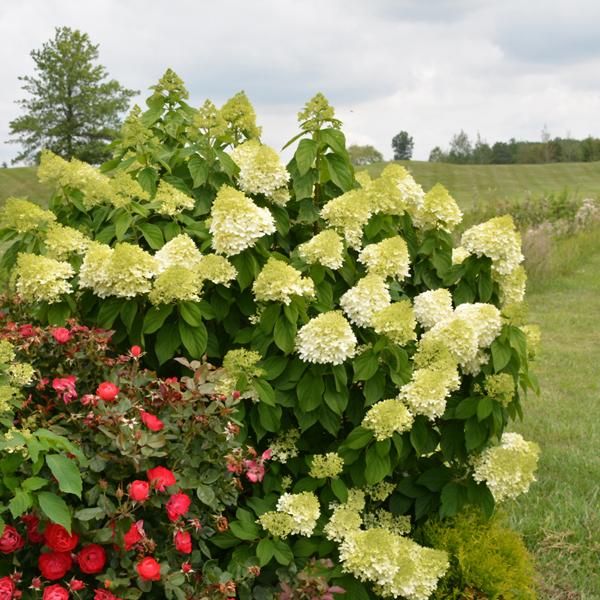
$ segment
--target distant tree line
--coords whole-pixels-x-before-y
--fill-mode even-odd
[[[473,143],[463,130],[453,136],[447,151],[437,146],[430,152],[429,162],[442,162],[460,164],[526,164],[564,162],[583,162],[600,161],[600,139],[589,136],[582,140],[570,138],[551,137],[545,127],[539,142],[527,141],[518,141],[513,137],[507,142],[498,141],[490,145],[478,134],[476,139]]]

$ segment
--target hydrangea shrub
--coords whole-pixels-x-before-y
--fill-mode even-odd
[[[58,186],[49,211],[12,199],[0,216],[3,239],[12,243],[3,259],[5,267],[14,264],[14,286],[39,318],[58,324],[72,313],[84,321],[115,329],[117,343],[140,343],[148,350],[147,363],[168,370],[177,354],[197,359],[205,354],[228,373],[219,384],[222,394],[240,393],[236,417],[243,426],[241,436],[269,458],[267,470],[259,470],[252,494],[243,497],[230,530],[214,537],[218,569],[235,573],[254,560],[256,580],[239,584],[240,598],[262,598],[277,580],[277,565],[301,565],[311,558],[332,558],[340,565],[339,584],[354,598],[381,597],[428,598],[449,564],[445,553],[420,546],[410,539],[410,527],[435,513],[453,517],[466,504],[480,505],[490,515],[496,501],[526,490],[532,479],[538,448],[504,434],[509,422],[520,415],[526,391],[538,387],[528,365],[535,348],[536,330],[523,325],[525,280],[519,236],[509,215],[472,227],[454,244],[463,213],[445,188],[438,184],[426,193],[402,166],[390,164],[376,180],[352,170],[340,124],[327,100],[319,93],[299,113],[300,133],[287,144],[296,144],[293,157],[285,168],[275,151],[261,144],[254,111],[242,92],[218,109],[208,100],[198,111],[189,106],[183,84],[170,70],[155,87],[145,112],[136,107],[127,119],[114,158],[99,170],[45,153],[39,177]],[[17,217],[25,209],[32,218]]]

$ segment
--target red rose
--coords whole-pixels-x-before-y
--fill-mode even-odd
[[[23,337],[31,337],[35,335],[35,333],[32,325],[30,324],[26,324],[19,327],[19,334]]]
[[[58,552],[70,552],[76,547],[80,537],[76,533],[69,534],[67,530],[62,526],[57,524],[52,523],[47,525],[44,534],[44,539],[47,546]]]
[[[71,332],[67,329],[63,327],[57,327],[52,330],[52,335],[56,342],[60,344],[64,344],[71,340],[72,335]]]
[[[70,554],[67,552],[53,552],[41,553],[38,559],[38,566],[43,576],[50,580],[62,579],[71,568],[72,564],[72,560]]]
[[[159,466],[147,471],[147,478],[154,488],[160,492],[165,491],[166,487],[176,484],[176,479],[171,470],[161,466]]]
[[[110,592],[106,590],[100,589],[96,589],[94,593],[94,600],[120,600],[122,599],[115,596],[115,595]]]
[[[27,536],[29,541],[36,544],[44,541],[44,535],[39,531],[39,527],[40,521],[38,517],[33,514],[27,514],[29,515],[24,515],[21,519],[26,526]]]
[[[81,571],[86,574],[96,574],[102,571],[106,562],[106,554],[104,548],[97,544],[89,544],[81,549],[77,556],[77,560]]]
[[[140,357],[142,353],[142,349],[140,346],[136,345],[135,345],[130,348],[131,355],[135,358],[136,358]]]
[[[157,417],[148,412],[142,411],[141,414],[142,422],[151,430],[156,432],[162,430],[165,424]]]
[[[145,557],[136,565],[136,569],[140,577],[145,580],[152,581],[156,581],[160,580],[160,565],[154,558],[150,557]]]
[[[185,574],[192,572],[192,567],[191,563],[187,562],[183,562],[181,567],[181,571]]]
[[[73,578],[69,581],[69,586],[71,590],[75,591],[79,591],[85,588],[85,584],[83,581]]]
[[[191,499],[187,494],[180,492],[172,495],[166,504],[166,508],[169,520],[173,522],[179,520],[179,518],[187,513],[191,504]]]
[[[143,502],[149,499],[150,493],[150,486],[148,482],[140,480],[134,480],[129,486],[129,494],[131,499],[137,502]]]
[[[97,387],[96,393],[100,398],[106,402],[110,402],[114,401],[120,390],[114,383],[108,382],[103,382]]]
[[[10,577],[6,576],[0,579],[0,600],[10,600],[14,597],[15,589],[15,583]]]
[[[65,404],[69,403],[78,396],[75,385],[78,377],[71,375],[61,378],[54,378],[52,384],[53,389],[57,392],[58,396],[61,397]]]
[[[42,600],[69,600],[69,592],[59,584],[55,584],[45,588],[43,593]]]
[[[186,531],[177,531],[174,536],[174,541],[176,550],[182,553],[188,554],[192,552],[192,541],[190,533]]]
[[[0,552],[4,554],[10,554],[22,548],[25,542],[23,538],[13,526],[5,525],[2,535],[0,538]]]
[[[132,524],[128,532],[124,536],[124,546],[126,551],[131,550],[137,543],[143,539],[144,535],[143,524],[143,519]]]

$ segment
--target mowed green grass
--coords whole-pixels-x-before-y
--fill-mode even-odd
[[[597,197],[600,193],[600,162],[588,163],[562,163],[527,165],[459,165],[418,161],[398,161],[410,171],[417,182],[427,190],[437,183],[442,183],[456,199],[463,209],[498,200],[518,201],[529,196],[537,197],[566,190],[572,195]],[[373,176],[378,175],[388,163],[378,163],[365,168]]]
[[[50,187],[38,182],[35,167],[19,167],[17,168],[8,168],[0,169],[0,204],[7,198],[13,196],[22,197],[45,205],[50,198],[52,191]]]
[[[555,279],[529,296],[530,320],[541,325],[543,348],[540,358],[534,365],[542,390],[540,397],[530,397],[524,407],[525,419],[516,428],[525,437],[538,443],[542,450],[537,483],[533,484],[529,493],[511,506],[511,524],[524,535],[527,544],[535,556],[540,577],[540,600],[600,600],[600,235],[588,245],[589,253],[570,274]]]

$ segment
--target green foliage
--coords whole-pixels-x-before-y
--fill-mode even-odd
[[[89,324],[112,328],[123,353],[133,342],[144,345],[147,364],[169,374],[176,368],[170,359],[181,354],[190,359],[206,354],[215,365],[224,365],[227,375],[221,393],[239,392],[241,399],[233,418],[241,425],[241,437],[263,457],[254,459],[254,486],[244,495],[228,529],[213,538],[218,566],[206,581],[217,581],[259,562],[263,566],[257,584],[273,585],[279,565],[303,567],[309,556],[334,556],[336,545],[323,531],[333,499],[346,500],[351,489],[387,484],[390,493],[368,499],[369,515],[381,509],[419,524],[435,513],[450,518],[472,503],[490,515],[495,507],[489,488],[474,479],[471,458],[501,437],[511,419],[521,416],[521,400],[536,383],[529,371],[527,349],[522,331],[507,319],[500,321],[501,292],[490,257],[472,255],[453,265],[451,228],[439,213],[459,214],[453,200],[445,192],[419,201],[396,194],[408,173],[395,166],[378,182],[357,182],[335,111],[321,94],[316,95],[299,115],[301,131],[289,144],[297,143],[287,169],[289,201],[280,204],[263,191],[248,191],[246,196],[232,188],[244,188],[248,173],[232,159],[245,141],[255,145],[260,131],[246,97],[239,94],[219,110],[208,102],[198,111],[186,104],[187,93],[177,75],[168,70],[148,100],[146,112],[135,109],[127,119],[114,158],[101,168],[115,178],[127,172],[144,190],[125,203],[90,202],[90,189],[64,184],[52,199],[51,210],[59,221],[104,244],[133,256],[129,279],[137,277],[151,254],[182,233],[207,256],[218,258],[212,250],[226,254],[237,272],[233,281],[203,280],[201,296],[152,305],[145,290],[127,294],[108,288],[97,294],[77,286],[82,280],[81,257],[71,254],[69,265],[80,275],[72,280],[73,291],[55,304],[38,303],[30,308],[39,320],[61,320],[73,313]],[[385,303],[412,300],[424,291],[446,288],[456,307],[465,303],[490,303],[499,323],[493,341],[480,347],[487,359],[478,370],[463,369],[460,385],[444,387],[441,410],[431,415],[415,409],[407,427],[382,436],[364,425],[365,415],[382,399],[395,398],[428,364],[417,367],[426,327],[411,325],[415,337],[401,346],[362,319],[374,298],[359,299],[354,315],[350,299],[360,283],[378,280],[358,250],[397,236],[402,238],[410,265],[410,276],[381,277]],[[214,209],[224,190],[233,199],[231,212],[244,201],[249,211],[242,217],[252,225],[252,210],[273,220],[273,228],[240,249],[217,248],[218,215]],[[277,510],[278,500],[288,491],[320,507],[322,517],[300,537],[280,530],[258,526],[257,519]],[[341,268],[305,262],[298,247],[324,230],[336,228],[341,237]],[[314,339],[305,340],[305,354],[301,349],[301,329],[328,313],[339,317],[329,355],[315,354]],[[20,251],[47,252],[46,225],[25,232],[6,226],[3,235],[14,244],[4,257],[8,267]],[[518,388],[507,407],[487,397],[483,390],[485,376],[496,373],[510,374]],[[255,283],[270,261],[290,266],[292,282],[275,280],[264,288],[279,296],[258,298]],[[313,478],[310,474],[311,455],[337,453],[343,460],[343,471],[336,477]],[[264,463],[267,451],[280,445],[280,434],[295,436],[287,461]],[[458,369],[458,358],[436,360],[434,346],[430,381]],[[190,205],[169,213],[161,210],[162,197],[191,199]],[[367,598],[369,588],[346,577],[339,585]],[[243,581],[239,589],[241,598],[251,598],[251,583]],[[392,209],[376,209],[372,203],[383,198]],[[337,343],[349,345],[346,353],[336,358]],[[238,223],[234,242],[248,232]],[[342,307],[354,325],[333,311]],[[138,450],[127,446],[124,455]],[[210,495],[203,486],[198,495]],[[385,259],[378,268],[389,269]],[[358,224],[358,240],[352,237]]]
[[[32,50],[31,55],[34,60],[36,75],[18,78],[24,82],[22,89],[31,96],[18,102],[26,113],[10,122],[10,133],[14,138],[12,142],[21,144],[23,149],[13,162],[36,161],[42,148],[46,148],[65,158],[77,158],[97,165],[109,156],[108,143],[114,139],[117,133],[120,114],[127,108],[129,99],[139,92],[124,88],[115,80],[106,80],[108,74],[103,66],[94,64],[98,57],[98,46],[91,43],[87,34],[65,27],[56,28],[54,38],[44,44],[41,50]]]
[[[429,546],[447,551],[450,555],[451,565],[450,569],[439,585],[431,599],[439,600],[475,598],[488,598],[492,600],[535,600],[534,571],[532,561],[520,536],[513,531],[502,525],[499,516],[489,520],[476,510],[468,510],[453,518],[445,520],[433,519],[426,522],[416,533],[417,539]]]
[[[371,145],[359,145],[353,144],[348,147],[348,154],[353,165],[358,166],[363,166],[379,162],[383,160],[383,156],[376,148]]]

